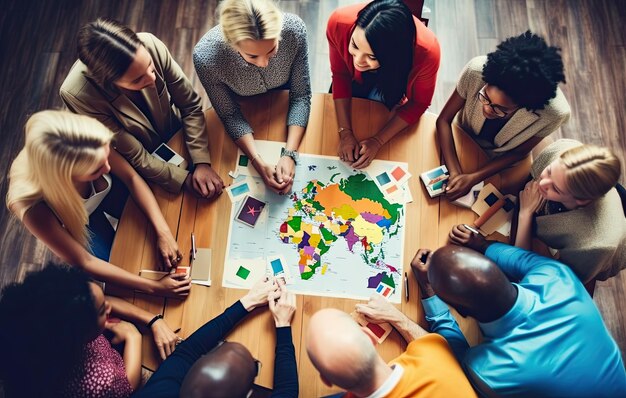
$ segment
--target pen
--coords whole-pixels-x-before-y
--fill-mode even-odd
[[[191,243],[192,247],[191,250],[191,254],[192,260],[195,260],[196,258],[196,254],[197,250],[196,249],[196,245],[195,236],[193,232],[191,234]]]
[[[479,231],[474,228],[469,226],[470,225],[464,224],[463,225],[464,227],[471,232],[473,232],[473,233],[478,235],[480,234]]]
[[[407,303],[409,300],[409,286],[407,273],[405,271],[404,275],[405,291],[405,296]]]

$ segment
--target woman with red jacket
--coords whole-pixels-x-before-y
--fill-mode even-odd
[[[415,17],[401,0],[375,0],[368,4],[358,4],[337,9],[330,17],[327,28],[332,76],[332,88],[341,140],[338,154],[341,159],[351,163],[353,168],[361,168],[369,165],[380,148],[406,127],[417,122],[430,104],[434,92],[440,57],[440,48],[435,35]],[[361,97],[380,101],[395,113],[382,129],[368,139],[358,142],[352,129],[351,114],[351,97]]]

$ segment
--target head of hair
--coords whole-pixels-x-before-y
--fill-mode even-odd
[[[77,38],[77,47],[79,59],[87,66],[90,75],[98,84],[110,89],[114,87],[113,83],[124,75],[134,60],[138,49],[142,44],[136,33],[127,27],[114,20],[100,18],[95,21],[86,24],[79,30]]]
[[[181,386],[180,395],[189,398],[199,398],[207,396],[207,391],[211,391],[210,396],[216,398],[245,398],[252,387],[257,371],[257,365],[250,353],[242,344],[231,342],[225,342],[197,360],[187,373]]]
[[[565,168],[565,178],[567,187],[571,195],[580,200],[593,200],[599,198],[604,195],[617,184],[620,177],[620,172],[621,168],[620,161],[609,149],[592,145],[582,145],[570,149],[562,153],[559,158]]]
[[[232,46],[243,40],[263,40],[280,39],[283,21],[283,14],[272,0],[224,0],[219,6],[218,11],[219,21],[225,40]]]
[[[487,61],[483,68],[483,78],[486,83],[497,87],[501,90],[514,102],[519,106],[531,110],[543,109],[556,94],[558,83],[565,82],[564,68],[559,47],[548,46],[544,38],[527,31],[519,36],[508,38],[497,46],[497,50],[487,55]]]
[[[414,19],[408,7],[400,0],[374,0],[363,8],[358,14],[356,25],[364,30],[367,41],[380,65],[375,74],[371,73],[365,73],[370,78],[375,75],[376,87],[380,93],[384,104],[390,109],[397,105],[405,94],[409,75],[413,64],[414,47],[416,40],[416,31]]]
[[[351,391],[364,389],[369,390],[373,381],[377,364],[382,361],[370,339],[355,321],[346,313],[335,309],[329,308],[320,310],[311,317],[307,333],[306,347],[310,360],[325,380],[346,390]]]
[[[428,273],[429,282],[437,295],[444,301],[453,307],[463,316],[471,316],[482,322],[489,322],[497,319],[504,315],[513,305],[517,296],[516,290],[506,276],[494,262],[480,253],[468,248],[454,245],[447,245],[435,251],[431,258]]]
[[[64,111],[47,110],[36,113],[29,118],[25,127],[25,145],[12,165],[9,174],[10,181],[7,197],[7,205],[10,209],[21,201],[33,203],[41,199],[53,210],[71,236],[86,248],[89,244],[89,234],[87,230],[88,218],[82,198],[74,186],[72,177],[80,173],[84,173],[96,167],[101,158],[101,154],[98,150],[111,141],[113,135],[108,128],[93,118]],[[17,214],[21,218],[24,214]]]
[[[87,274],[74,267],[67,267],[49,263],[43,270],[28,274],[22,283],[14,283],[4,288],[0,300],[0,338],[5,342],[0,359],[0,376],[5,380],[8,391],[16,392],[15,396],[49,396],[63,387],[68,374],[80,361],[84,346],[97,330],[97,312]]]

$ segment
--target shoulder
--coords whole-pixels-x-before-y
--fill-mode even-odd
[[[327,26],[327,34],[335,34],[346,33],[350,31],[356,22],[358,12],[364,7],[364,4],[356,4],[339,8],[330,15]]]
[[[480,78],[482,81],[482,71],[485,64],[487,60],[487,55],[481,55],[483,56],[478,56],[471,59],[465,66],[463,70],[463,74],[466,75]]]
[[[86,76],[88,70],[85,64],[83,64],[80,60],[76,60],[65,79],[61,85],[60,90],[60,95],[69,94],[70,96],[79,97],[84,92],[91,92],[91,85]],[[91,93],[95,94],[95,92]]]
[[[556,96],[550,100],[550,102],[546,105],[544,109],[536,111],[543,118],[551,120],[564,121],[568,119],[571,113],[571,109],[568,102],[565,97],[561,89],[557,87]]]
[[[210,68],[214,66],[220,66],[221,62],[231,53],[234,53],[226,42],[221,29],[221,25],[216,25],[205,34],[194,47],[193,52],[193,60],[197,70],[199,67],[206,68]]]
[[[147,32],[141,32],[137,33],[138,37],[152,57],[155,63],[162,65],[171,57],[169,50],[165,44],[158,38],[152,34]]]
[[[479,56],[470,60],[464,67],[459,77],[457,84],[457,90],[462,97],[467,99],[471,95],[478,91],[485,83],[483,79],[482,72],[483,67],[486,61],[486,56]]]
[[[421,58],[431,59],[435,59],[439,62],[440,54],[440,47],[439,43],[435,34],[418,19],[414,16],[414,20],[416,28],[416,51],[422,54]],[[418,55],[416,52],[416,57]]]
[[[283,20],[282,33],[289,33],[293,34],[297,36],[302,36],[306,38],[307,28],[306,30],[306,25],[302,19],[298,16],[294,14],[288,13],[283,13]]]

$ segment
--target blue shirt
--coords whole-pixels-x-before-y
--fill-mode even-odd
[[[619,349],[606,328],[599,312],[582,284],[571,269],[557,261],[514,247],[499,243],[495,243],[489,246],[485,254],[500,267],[517,288],[518,296],[514,305],[504,316],[492,322],[478,323],[485,338],[481,344],[470,348],[454,318],[450,314],[448,306],[436,296],[423,300],[424,310],[432,331],[445,337],[475,387],[484,394],[488,392],[480,387],[486,385],[499,395],[515,396],[626,397],[626,373]]]

